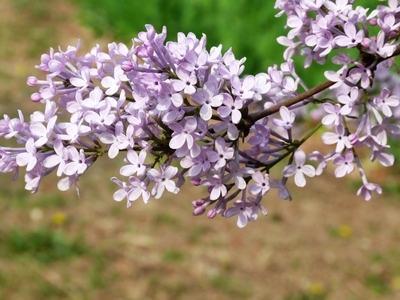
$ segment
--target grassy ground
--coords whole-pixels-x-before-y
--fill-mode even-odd
[[[252,299],[284,299],[288,300],[325,299],[400,299],[400,203],[398,195],[398,178],[371,169],[376,180],[390,188],[393,192],[366,202],[355,196],[356,184],[351,180],[335,180],[331,174],[309,180],[310,188],[303,190],[293,188],[294,202],[285,202],[271,196],[264,203],[270,214],[243,229],[237,229],[234,219],[195,217],[191,215],[191,200],[195,198],[197,191],[185,190],[177,196],[167,197],[146,205],[138,201],[130,209],[112,200],[114,186],[108,181],[109,177],[118,173],[118,164],[105,158],[87,172],[80,182],[82,197],[78,199],[73,190],[62,194],[55,187],[56,177],[46,178],[38,194],[32,195],[24,191],[22,179],[12,184],[9,174],[0,176],[0,299]],[[87,29],[81,28],[76,19],[76,8],[66,1],[2,0],[0,6],[0,112],[15,115],[18,107],[30,113],[36,107],[28,101],[31,90],[25,87],[26,77],[35,72],[33,66],[39,62],[40,54],[60,45],[64,48],[82,38],[86,49],[97,43],[106,45],[104,41],[96,40]]]

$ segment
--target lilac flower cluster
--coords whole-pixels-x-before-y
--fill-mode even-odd
[[[388,150],[387,135],[400,135],[400,125],[391,122],[399,115],[399,98],[384,80],[375,79],[375,73],[384,72],[394,64],[393,57],[398,55],[399,22],[400,10],[396,0],[389,0],[389,6],[379,6],[372,13],[360,7],[352,8],[352,1],[299,0],[285,1],[278,0],[274,6],[287,16],[288,36],[278,38],[278,42],[288,47],[284,54],[285,62],[280,67],[273,65],[264,73],[243,76],[245,58],[237,59],[230,49],[223,54],[222,45],[206,50],[206,37],[197,38],[194,34],[179,34],[176,42],[166,41],[166,28],[159,33],[150,25],[134,39],[131,48],[123,44],[111,43],[105,53],[97,45],[87,54],[78,57],[79,45],[42,55],[38,69],[46,74],[45,80],[29,76],[27,85],[40,88],[31,97],[32,101],[44,104],[44,112],[35,111],[27,122],[20,111],[17,118],[6,116],[0,122],[0,135],[7,139],[14,138],[21,147],[0,147],[0,172],[14,172],[18,176],[20,167],[25,167],[26,189],[36,193],[43,177],[54,171],[60,179],[57,187],[63,191],[77,185],[78,178],[103,154],[113,159],[123,155],[125,164],[120,169],[121,176],[110,178],[118,187],[113,197],[117,201],[126,201],[128,207],[141,196],[144,202],[162,197],[165,191],[176,194],[187,180],[195,187],[205,187],[208,192],[204,198],[193,201],[193,215],[207,214],[210,219],[219,214],[225,217],[237,216],[239,228],[256,220],[259,214],[268,214],[260,202],[271,189],[276,189],[281,199],[292,199],[285,182],[293,175],[296,186],[306,186],[306,177],[321,175],[330,160],[336,166],[335,175],[340,178],[353,172],[356,164],[363,182],[357,194],[369,201],[373,192],[381,193],[381,187],[368,181],[355,148],[363,146],[371,149],[371,161],[378,160],[384,167],[394,164],[394,157]],[[333,58],[340,70],[324,72],[328,81],[309,90],[295,72],[292,57],[296,53],[306,55],[306,68],[314,61],[323,64],[334,49],[340,49]],[[323,126],[328,130],[321,135],[323,143],[334,146],[333,151],[325,155],[315,151],[307,155],[299,147]],[[321,117],[320,125],[305,133],[294,122],[304,115],[303,107],[310,103],[321,104],[313,114]],[[270,178],[270,170],[285,162],[280,178]],[[349,47],[358,49],[358,56],[353,58],[345,52]],[[376,36],[369,36],[369,27],[380,28]],[[328,89],[331,96],[321,94]]]

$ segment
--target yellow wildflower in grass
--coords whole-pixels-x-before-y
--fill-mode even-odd
[[[395,291],[400,291],[400,276],[394,276],[396,277],[392,278],[391,283],[391,288]]]
[[[59,226],[64,224],[65,223],[67,219],[67,215],[65,213],[61,212],[55,212],[51,217],[51,222],[55,225]]]
[[[352,234],[352,229],[349,225],[343,224],[345,225],[340,225],[337,230],[338,236],[339,236],[343,238],[349,238]]]
[[[324,285],[319,282],[312,282],[314,283],[310,283],[310,285],[308,287],[308,293],[311,293],[309,294],[317,296],[319,295],[323,295],[325,292]]]

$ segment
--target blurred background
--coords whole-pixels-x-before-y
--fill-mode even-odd
[[[201,191],[183,189],[178,195],[169,195],[146,205],[139,200],[129,209],[111,198],[116,187],[108,179],[118,174],[121,162],[104,157],[80,179],[81,198],[74,191],[58,192],[56,176],[45,178],[37,195],[24,190],[23,177],[12,183],[12,174],[0,174],[0,299],[284,299],[288,300],[321,299],[400,299],[400,233],[399,166],[388,169],[365,162],[368,178],[384,187],[384,194],[366,202],[355,195],[360,183],[357,174],[341,180],[334,179],[332,167],[321,177],[310,179],[306,189],[296,188],[289,179],[294,201],[281,201],[273,192],[262,202],[270,214],[242,229],[236,228],[236,219],[193,217],[191,201],[202,195]],[[84,0],[0,0],[0,113],[15,117],[20,108],[28,118],[30,113],[44,108],[29,101],[34,90],[25,86],[28,75],[42,76],[34,67],[40,60],[40,54],[49,52],[49,47],[66,49],[67,45],[75,45],[80,38],[83,42],[82,53],[91,49],[96,43],[106,49],[107,43],[113,41],[129,43],[138,32],[144,30],[144,24],[153,24],[158,31],[166,24],[170,39],[175,39],[178,32],[206,33],[209,47],[222,44],[224,52],[231,46],[237,58],[247,56],[245,73],[252,74],[265,71],[268,66],[281,63],[284,48],[276,43],[276,38],[284,33],[285,18],[274,18],[273,1],[250,0],[130,1]],[[313,66],[311,70],[302,71],[310,86],[324,81],[323,69]],[[309,148],[321,143],[317,137]],[[301,67],[302,58],[296,63]],[[370,1],[355,1],[362,4]]]

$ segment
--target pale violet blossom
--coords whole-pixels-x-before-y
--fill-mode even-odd
[[[330,145],[332,144],[336,144],[336,152],[340,152],[346,148],[350,149],[352,146],[347,135],[346,135],[344,127],[341,123],[339,125],[335,127],[336,131],[336,133],[331,132],[327,132],[323,133],[321,137],[323,142],[326,144]]]
[[[340,155],[335,157],[333,161],[334,165],[335,164],[339,166],[335,169],[335,176],[338,177],[343,177],[348,174],[352,173],[354,169],[354,163],[353,165],[354,157],[353,152],[348,150],[344,156]]]
[[[304,176],[305,175],[309,177],[314,177],[315,175],[315,168],[311,165],[307,165],[305,164],[306,160],[306,157],[305,152],[299,149],[294,154],[294,164],[288,165],[284,167],[283,172],[283,176],[285,177],[289,177],[294,175],[294,180],[296,185],[300,187],[304,187],[306,184],[306,180]]]

